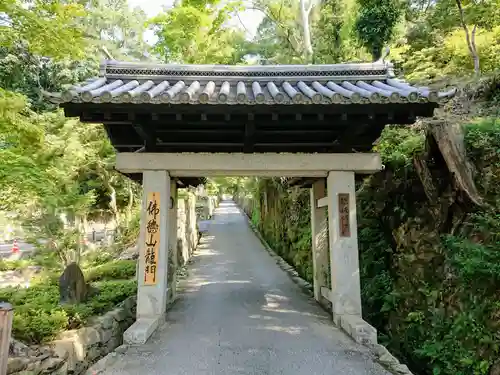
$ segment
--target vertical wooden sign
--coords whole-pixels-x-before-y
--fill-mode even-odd
[[[146,233],[144,247],[145,266],[144,277],[144,285],[155,285],[157,282],[157,274],[158,254],[160,242],[160,193],[156,192],[149,192],[147,196],[146,209]]]
[[[339,223],[339,231],[340,237],[351,237],[350,229],[350,225],[349,218],[350,214],[349,203],[349,193],[339,193],[338,196]]]

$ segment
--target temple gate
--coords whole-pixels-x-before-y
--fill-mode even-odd
[[[168,299],[175,294],[175,285],[168,285],[169,251],[177,242],[175,229],[176,195],[178,187],[201,184],[208,176],[291,176],[293,185],[311,188],[311,216],[313,241],[314,295],[319,302],[331,301],[335,321],[346,329],[354,328],[362,313],[358,259],[355,183],[355,175],[373,173],[383,168],[379,154],[371,152],[373,144],[386,124],[411,125],[418,116],[429,117],[440,103],[451,98],[456,91],[438,92],[426,87],[415,87],[395,77],[392,64],[382,60],[376,62],[328,65],[232,66],[192,65],[163,65],[109,61],[102,63],[99,76],[50,96],[51,101],[59,103],[68,117],[79,117],[82,122],[103,123],[109,137],[117,152],[116,169],[142,183],[144,188],[140,238],[137,320],[124,335],[125,342],[143,344],[165,319]],[[331,290],[326,284],[325,270],[331,265]]]

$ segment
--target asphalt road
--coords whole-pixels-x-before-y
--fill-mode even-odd
[[[130,348],[110,361],[104,375],[133,375],[144,373],[151,375],[178,375],[191,374],[235,375],[239,374],[256,375],[264,374],[305,375],[389,375],[384,369],[374,361],[367,350],[356,343],[332,324],[331,319],[312,299],[303,294],[297,285],[278,267],[248,226],[245,219],[233,203],[223,202],[217,210],[199,249],[193,259],[188,278],[181,283],[179,300],[167,314],[167,323],[156,332],[145,345]]]
[[[12,251],[12,244],[10,243],[0,243],[0,259],[10,258],[12,254],[11,249]],[[27,243],[21,242],[18,241],[18,245],[23,258],[28,257],[34,249],[33,245]]]
[[[29,257],[35,248],[34,246],[21,240],[18,243],[18,244],[22,257],[25,258]],[[0,243],[0,259],[4,259],[11,258],[12,254],[12,249],[13,243]],[[100,241],[104,239],[105,235],[105,231],[95,231],[95,240]],[[90,231],[87,235],[87,240],[92,241],[93,239],[93,235]]]

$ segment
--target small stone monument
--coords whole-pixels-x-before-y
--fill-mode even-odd
[[[84,302],[89,297],[95,294],[97,290],[85,282],[83,272],[77,264],[73,262],[66,267],[59,279],[60,303],[63,304],[72,304]]]

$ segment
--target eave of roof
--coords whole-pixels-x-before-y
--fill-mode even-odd
[[[426,87],[416,87],[394,76],[392,64],[385,62],[321,65],[289,65],[247,66],[152,64],[107,61],[102,63],[99,76],[71,87],[60,93],[48,94],[50,100],[57,104],[70,103],[191,104],[248,105],[262,104],[267,105],[286,104],[352,104],[421,103],[446,101],[455,95],[455,89],[439,92]]]

